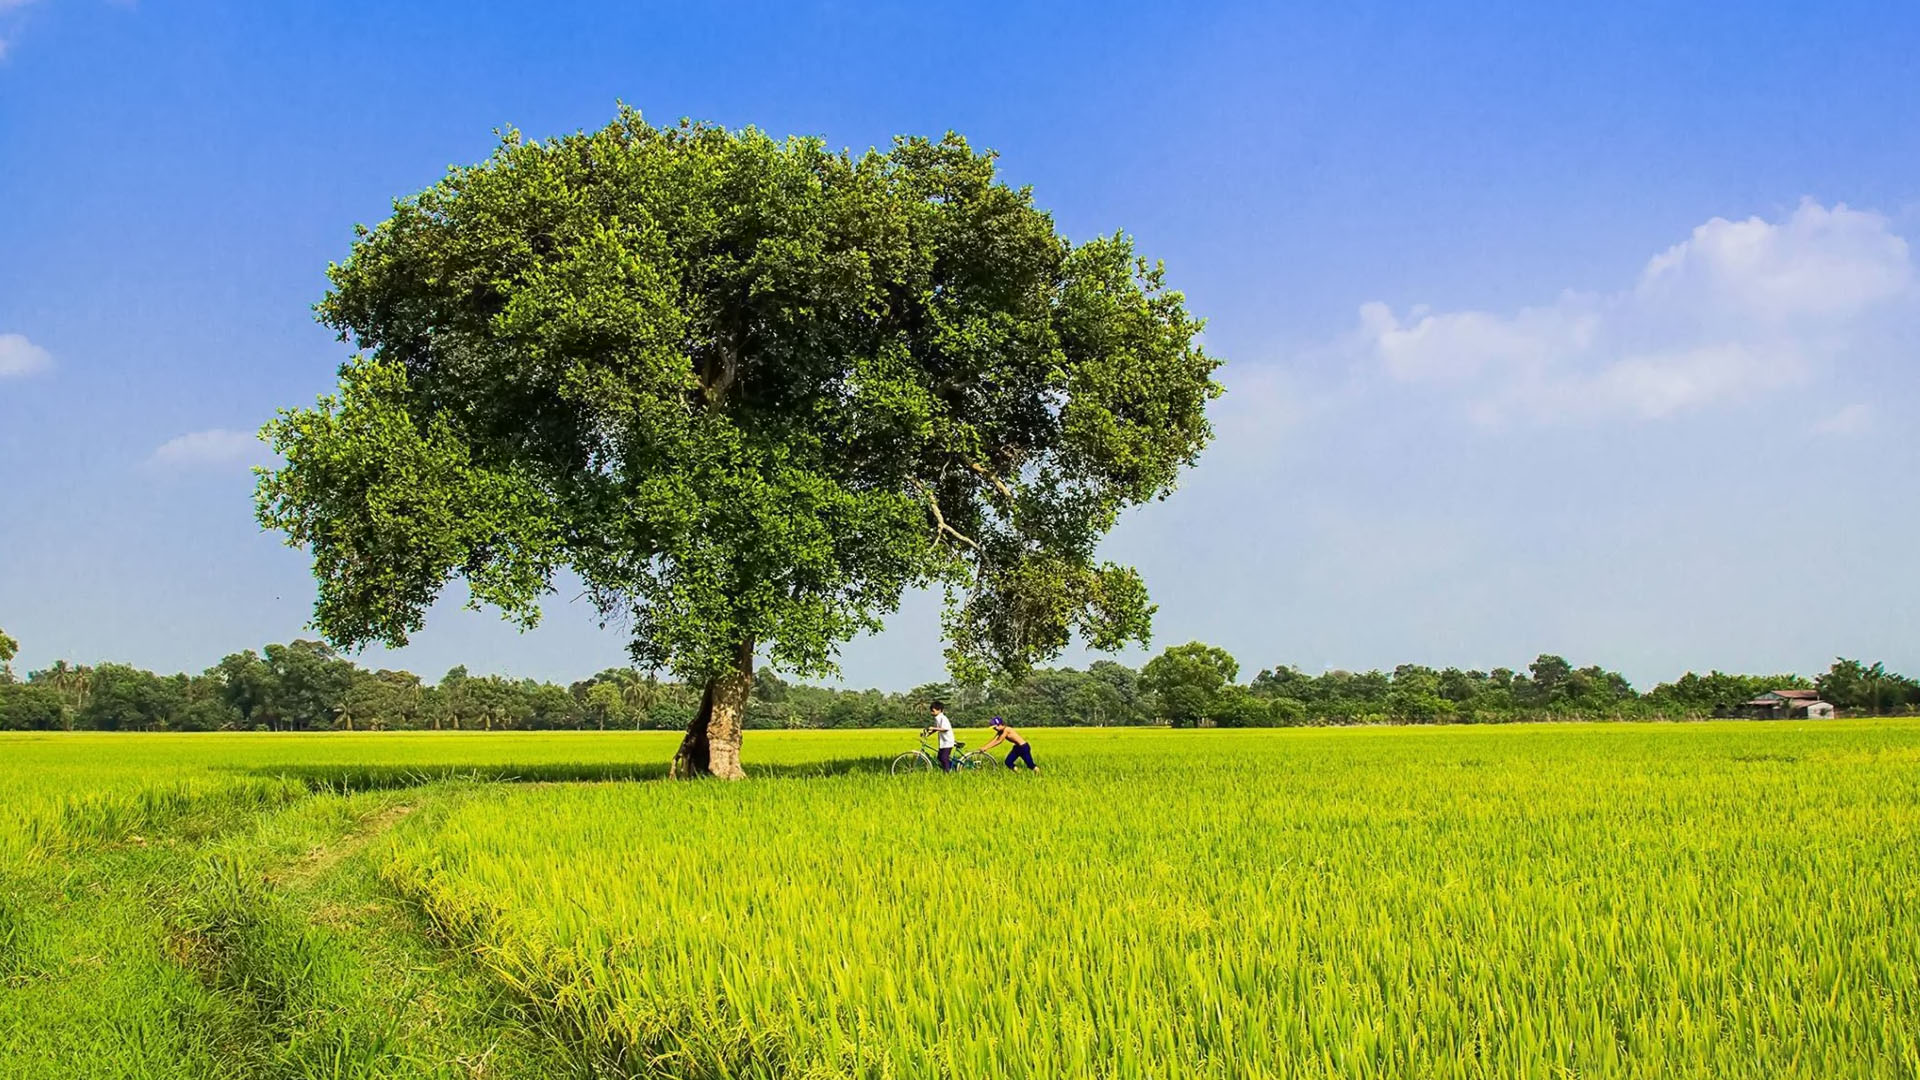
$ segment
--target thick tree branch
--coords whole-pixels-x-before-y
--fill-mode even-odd
[[[996,474],[981,464],[969,461],[967,466],[974,472],[991,482],[1010,506],[1015,500],[1014,492]]]
[[[738,375],[739,353],[733,341],[718,344],[717,351],[709,356],[700,374],[702,393],[709,407],[717,406],[723,401]]]
[[[952,537],[977,551],[981,548],[975,541],[953,528],[946,520],[932,489],[916,478],[912,482],[926,497],[938,531]]]

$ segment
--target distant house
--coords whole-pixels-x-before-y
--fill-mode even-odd
[[[1744,714],[1758,718],[1833,718],[1835,714],[1833,705],[1819,699],[1817,691],[1788,689],[1784,690],[1772,690],[1744,703],[1741,710]]]

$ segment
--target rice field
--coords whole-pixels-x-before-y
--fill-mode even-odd
[[[673,741],[657,734],[110,737],[0,741],[8,766],[8,816],[35,840],[12,845],[15,866],[111,842],[118,823],[165,830],[173,807],[126,810],[155,790],[234,800],[252,816],[290,815],[319,799],[405,798],[407,812],[367,834],[357,873],[422,914],[418,935],[517,1002],[516,1021],[567,1050],[553,1076],[826,1077],[1920,1077],[1920,721],[1261,730],[1257,731],[1064,730],[1031,732],[1043,772],[891,777],[883,768],[912,732],[750,733],[747,784],[623,782],[657,775]],[[406,1076],[402,1046],[333,1075]]]
[[[570,779],[637,779],[659,777],[678,739],[665,733],[525,733],[482,736],[427,732],[300,734],[178,734],[0,733],[0,858],[94,841],[109,841],[155,826],[178,814],[220,803],[261,806],[280,805],[316,790],[397,787],[450,778],[493,780]]]

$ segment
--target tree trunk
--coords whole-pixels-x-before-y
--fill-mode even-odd
[[[677,778],[711,776],[723,779],[745,779],[739,758],[744,717],[753,677],[754,646],[750,639],[736,646],[735,669],[708,680],[700,707],[690,722],[670,770],[670,777]]]

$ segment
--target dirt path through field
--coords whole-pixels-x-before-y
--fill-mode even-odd
[[[425,920],[378,877],[381,841],[410,818],[489,793],[490,787],[432,784],[408,789],[313,796],[267,812],[219,811],[47,861],[30,876],[5,882],[11,924],[35,926],[34,941],[9,942],[9,977],[0,987],[0,1073],[10,1080],[190,1080],[323,1076],[340,1080],[475,1080],[493,1077],[591,1077],[594,1070],[534,1020],[476,959],[437,940]]]

